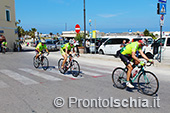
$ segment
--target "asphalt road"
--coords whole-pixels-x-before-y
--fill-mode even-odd
[[[79,77],[75,78],[69,73],[64,75],[59,72],[57,68],[57,62],[61,57],[60,52],[51,52],[48,58],[50,62],[50,67],[46,72],[40,68],[36,69],[33,67],[32,60],[35,53],[34,51],[25,51],[23,52],[11,52],[4,54],[0,54],[0,113],[113,113],[111,112],[120,113],[140,113],[144,112],[151,113],[169,113],[169,102],[170,98],[169,85],[170,77],[168,76],[170,72],[169,67],[165,68],[157,67],[152,67],[147,69],[154,72],[157,76],[159,80],[160,86],[159,90],[157,94],[153,96],[148,96],[143,94],[139,92],[136,82],[134,89],[128,89],[121,90],[114,87],[111,77],[111,74],[114,68],[118,66],[124,66],[119,60],[114,60],[102,58],[102,59],[91,57],[84,55],[75,59],[79,62],[81,69],[81,73]],[[57,97],[61,97],[64,99],[64,103],[63,107],[59,108],[54,106],[54,99],[59,98]],[[133,99],[137,99],[137,106],[135,106],[133,102],[131,107],[128,102]],[[160,101],[156,101],[157,106],[155,108],[153,104],[156,99]],[[150,105],[146,108],[147,101]],[[62,100],[58,100],[59,103],[62,104]],[[90,102],[93,100],[92,104]]]

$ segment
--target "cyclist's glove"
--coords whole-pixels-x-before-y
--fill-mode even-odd
[[[142,61],[140,63],[141,66],[144,66],[145,63]]]
[[[39,52],[40,55],[43,53]]]
[[[153,64],[154,63],[153,60],[150,59],[147,61]]]

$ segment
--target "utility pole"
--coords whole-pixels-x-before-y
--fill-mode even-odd
[[[84,39],[86,39],[86,15],[85,4],[85,0],[84,1]]]

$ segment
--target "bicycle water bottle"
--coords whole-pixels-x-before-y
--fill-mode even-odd
[[[135,70],[134,74],[133,72],[133,77],[135,77],[138,72],[138,70]]]

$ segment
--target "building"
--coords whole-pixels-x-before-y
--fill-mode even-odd
[[[15,17],[15,0],[0,0],[0,35],[6,36],[4,37],[6,38],[8,45],[9,49],[12,50],[14,49],[14,43],[17,37],[16,31],[16,27],[15,22],[16,22]]]

